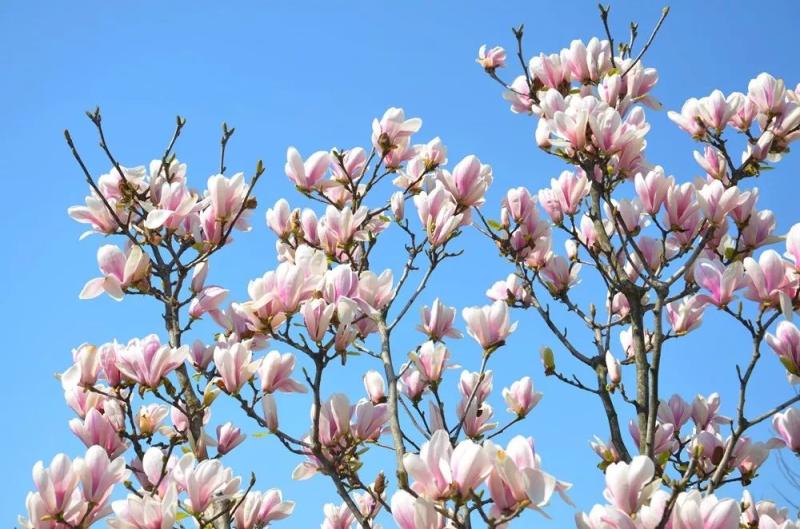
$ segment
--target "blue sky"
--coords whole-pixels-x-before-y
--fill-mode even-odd
[[[288,144],[307,155],[315,150],[368,144],[371,119],[394,105],[425,121],[419,140],[441,136],[450,149],[451,163],[472,152],[494,167],[495,183],[488,197],[492,213],[505,189],[522,184],[537,190],[564,168],[536,150],[533,138],[534,120],[509,113],[498,88],[473,62],[481,43],[512,45],[511,25],[527,24],[527,53],[558,51],[575,38],[587,39],[602,32],[595,2],[434,3],[300,2],[29,2],[10,0],[0,3],[0,70],[5,80],[0,86],[0,155],[6,204],[0,211],[4,247],[0,276],[5,277],[0,313],[6,325],[5,366],[0,398],[6,434],[0,437],[4,480],[0,497],[0,519],[10,521],[23,509],[33,463],[62,451],[76,456],[85,450],[66,428],[70,415],[53,374],[68,366],[71,348],[85,341],[123,340],[159,331],[158,310],[144,299],[77,301],[83,282],[96,275],[95,254],[101,238],[77,239],[83,229],[66,218],[66,207],[82,202],[86,187],[63,142],[62,130],[68,127],[95,174],[108,170],[84,111],[100,104],[112,148],[125,166],[144,164],[161,154],[178,113],[189,120],[176,152],[199,187],[216,169],[220,122],[237,127],[226,161],[230,171],[252,171],[259,157],[268,169],[260,185],[253,232],[238,236],[235,244],[211,265],[211,279],[230,288],[234,299],[244,298],[246,282],[274,266],[274,240],[263,224],[263,212],[282,195],[299,204],[282,173]],[[661,79],[655,91],[667,109],[678,109],[686,97],[706,95],[713,89],[746,91],[747,81],[763,70],[797,83],[796,25],[800,3],[771,2],[769,9],[749,3],[705,2],[677,2],[645,64],[659,68]],[[522,324],[496,365],[496,414],[504,416],[498,390],[524,373],[532,375],[545,398],[519,432],[534,436],[547,470],[575,484],[573,498],[583,510],[600,500],[600,475],[587,442],[594,433],[606,436],[599,404],[541,375],[537,350],[553,341],[532,314],[516,314]],[[665,390],[686,396],[721,390],[725,412],[733,413],[734,361],[746,359],[745,335],[711,312],[703,330],[666,355]],[[294,520],[281,526],[317,526],[323,502],[338,500],[322,477],[298,485],[288,478],[296,459],[279,450],[272,440],[250,438],[230,460],[242,476],[255,469],[260,488],[281,487],[289,498],[302,500]],[[464,237],[465,256],[435,278],[425,303],[437,294],[459,306],[484,302],[483,291],[509,272],[484,240],[472,233]],[[648,157],[684,182],[699,173],[691,158],[692,142],[659,112],[649,111]],[[775,209],[783,233],[796,217],[796,193],[790,193],[800,162],[791,156],[761,182],[761,205]],[[751,404],[754,412],[790,394],[780,368],[770,352],[756,376]],[[644,35],[659,16],[660,5],[648,2],[617,2],[611,12],[615,30],[622,36],[630,19],[638,20]],[[280,402],[290,426],[299,434],[308,420],[304,398],[291,395]],[[478,348],[466,340],[452,344],[455,361],[477,370]],[[772,495],[784,485],[774,466],[768,463],[762,483],[752,489],[757,496]],[[357,382],[366,363],[337,371],[329,391]],[[570,526],[574,510],[556,502],[550,527]],[[410,320],[401,339],[411,344],[416,340]],[[395,265],[400,254],[381,254],[386,266]]]

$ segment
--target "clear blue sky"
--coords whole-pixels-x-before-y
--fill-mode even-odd
[[[177,150],[197,185],[216,169],[219,126],[223,119],[237,129],[226,163],[230,169],[251,171],[259,157],[268,169],[259,191],[255,227],[212,264],[212,281],[231,287],[233,298],[243,298],[247,281],[274,266],[274,242],[262,222],[265,209],[290,190],[282,171],[287,145],[294,144],[305,154],[321,149],[368,144],[371,119],[393,105],[425,120],[420,139],[442,136],[453,161],[473,152],[493,166],[496,180],[488,201],[495,206],[505,188],[522,184],[537,190],[563,168],[537,150],[533,140],[534,120],[510,114],[497,88],[473,62],[481,43],[512,45],[511,25],[526,23],[528,53],[557,51],[576,38],[587,39],[602,32],[594,2],[309,3],[291,2],[29,2],[9,0],[0,3],[0,117],[0,147],[5,205],[0,211],[3,241],[0,275],[4,280],[0,314],[5,325],[3,380],[0,389],[4,435],[0,436],[3,478],[0,517],[8,525],[23,508],[33,463],[63,450],[74,456],[85,450],[66,428],[70,413],[53,374],[69,365],[70,349],[84,341],[124,340],[159,330],[156,308],[142,300],[78,302],[77,295],[85,281],[96,274],[95,253],[102,239],[77,240],[83,229],[66,218],[66,207],[82,201],[86,187],[63,142],[62,129],[69,127],[92,169],[107,171],[83,111],[101,105],[109,139],[119,159],[130,167],[160,156],[178,112],[189,120]],[[712,89],[741,90],[761,71],[768,71],[795,86],[800,65],[795,49],[800,4],[788,1],[764,5],[718,2],[677,2],[646,62],[658,68],[662,78],[655,92],[668,109],[678,109],[686,97],[707,95]],[[498,390],[524,372],[532,374],[546,397],[520,432],[534,436],[548,470],[574,484],[573,497],[583,510],[600,500],[600,476],[587,443],[594,432],[606,436],[599,404],[541,375],[537,352],[541,344],[554,342],[532,315],[518,314],[522,327],[502,353],[508,358],[496,370],[495,413],[505,416]],[[680,391],[687,399],[699,392],[723,391],[725,411],[733,412],[733,360],[746,358],[744,334],[710,311],[703,331],[667,354],[665,391]],[[296,460],[284,455],[270,439],[249,439],[230,462],[243,476],[253,467],[263,488],[278,486],[301,506],[286,527],[317,526],[324,501],[339,501],[322,477],[299,484],[288,479]],[[433,281],[433,289],[452,305],[484,303],[483,290],[509,272],[482,239],[465,236],[466,256]],[[690,140],[666,119],[665,113],[650,112],[649,159],[684,181],[696,175]],[[800,161],[791,157],[763,179],[761,204],[776,210],[782,232],[797,218],[795,183]],[[752,411],[790,394],[777,362],[770,352],[757,376]],[[619,35],[633,18],[647,34],[662,6],[653,2],[615,2],[611,16]],[[298,434],[308,419],[302,396],[280,399],[290,424]],[[472,342],[455,342],[454,359],[476,370],[479,353]],[[772,463],[755,495],[771,494],[784,484]],[[572,510],[555,501],[550,527],[571,526]],[[338,371],[342,385],[356,382],[364,366]]]

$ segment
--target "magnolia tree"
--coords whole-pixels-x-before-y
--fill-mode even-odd
[[[545,374],[598,397],[607,417],[609,441],[593,441],[605,479],[604,502],[575,517],[580,529],[715,529],[799,527],[775,502],[755,502],[745,488],[773,449],[800,453],[800,396],[790,388],[800,380],[800,331],[790,319],[800,303],[800,223],[780,238],[772,211],[760,208],[752,180],[781,159],[800,132],[800,92],[765,73],[750,81],[746,92],[691,99],[669,118],[701,145],[694,156],[705,177],[683,183],[644,158],[648,125],[643,107],[660,108],[653,92],[659,76],[641,62],[667,12],[636,55],[636,25],[625,43],[615,46],[608,24],[608,9],[600,7],[607,39],[576,40],[558,53],[525,58],[522,27],[514,31],[521,74],[509,83],[500,77],[508,57],[501,47],[479,49],[478,64],[504,87],[513,112],[536,117],[536,144],[569,166],[545,188],[511,188],[498,206],[484,204],[493,171],[472,155],[450,166],[441,140],[413,143],[422,123],[394,107],[372,123],[370,146],[317,152],[306,158],[290,146],[284,171],[308,207],[294,209],[282,198],[266,213],[266,224],[277,236],[277,265],[247,285],[248,299],[226,303],[228,289],[205,282],[216,254],[231,244],[233,231],[249,231],[255,186],[265,170],[259,161],[253,174],[226,176],[225,150],[234,130],[223,127],[219,173],[209,178],[204,189],[193,188],[173,149],[185,123],[181,118],[164,154],[147,167],[124,167],[108,148],[99,111],[88,113],[112,170],[95,179],[67,132],[66,139],[90,188],[84,205],[71,207],[69,216],[115,243],[98,248],[99,276],[86,282],[80,298],[146,296],[163,316],[164,328],[140,338],[77,346],[61,379],[67,404],[77,414],[68,427],[88,448],[79,458],[59,453],[50,464],[36,463],[22,527],[84,529],[100,522],[116,528],[158,529],[177,526],[261,528],[290,516],[296,504],[253,474],[243,481],[224,462],[243,441],[246,421],[274,440],[270,447],[298,460],[293,479],[328,480],[341,502],[324,505],[322,529],[372,528],[393,523],[403,529],[505,527],[529,509],[543,513],[555,494],[567,502],[570,485],[546,472],[523,423],[541,397],[528,375],[501,390],[509,412],[496,414],[487,400],[493,390],[492,364],[514,328],[511,309],[530,312],[550,329],[542,353]],[[734,417],[722,416],[720,395],[667,395],[661,388],[661,355],[700,327],[705,310],[721,310],[751,342],[750,361],[736,367],[739,388]],[[512,273],[488,289],[489,304],[457,310],[425,291],[431,276],[461,255],[460,234],[477,228],[495,246]],[[750,382],[761,361],[784,365],[789,380],[771,409],[748,409]],[[460,334],[459,311],[467,334],[480,345],[483,355],[453,379],[446,376]],[[293,432],[280,424],[283,411],[299,406],[310,409],[307,429]],[[335,377],[343,370],[363,369],[363,395],[347,395]],[[192,324],[205,317],[220,327],[214,336],[196,336]],[[557,367],[562,354],[585,366],[586,373],[567,373]],[[241,413],[219,419],[213,412],[224,399],[234,403]],[[770,420],[775,437],[753,440],[751,428]],[[374,269],[377,252],[399,258],[391,270]],[[418,345],[409,352],[396,344],[416,332]],[[503,446],[492,440],[513,428],[520,433]],[[365,459],[374,453],[383,470],[368,473]],[[738,154],[728,141],[737,135],[743,148]],[[580,279],[592,292],[578,296]],[[410,309],[424,302],[418,320]]]

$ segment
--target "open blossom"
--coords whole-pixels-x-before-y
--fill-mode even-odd
[[[467,325],[467,333],[480,344],[484,351],[489,351],[505,342],[506,338],[516,329],[517,323],[510,323],[508,305],[503,301],[495,301],[492,305],[480,307],[468,307],[463,309],[462,315]]]
[[[505,66],[506,56],[506,51],[501,47],[497,46],[490,48],[483,44],[479,49],[476,62],[486,70],[492,72],[497,68]]]
[[[329,303],[322,299],[313,299],[304,303],[301,309],[305,326],[311,339],[316,342],[320,342],[327,332],[337,306]]]
[[[366,399],[362,399],[354,406],[350,427],[351,431],[356,439],[364,441],[377,441],[380,436],[384,431],[384,427],[389,418],[389,407],[386,403],[374,404]]]
[[[719,225],[724,222],[728,214],[735,208],[740,205],[747,196],[742,194],[738,187],[734,186],[726,188],[720,180],[712,180],[704,185],[698,192],[696,196],[705,218],[715,225]]]
[[[241,479],[233,476],[231,468],[225,468],[219,459],[210,459],[198,462],[192,453],[183,456],[173,469],[173,475],[176,483],[186,492],[188,497],[185,504],[189,511],[195,513],[202,513],[210,506],[213,501],[229,498],[238,491]]]
[[[189,305],[189,316],[196,319],[207,313],[211,314],[215,319],[219,319],[221,315],[221,311],[220,306],[224,301],[229,291],[226,289],[216,286],[208,286],[199,292]]]
[[[541,270],[543,279],[548,288],[556,295],[563,294],[570,288],[578,283],[579,279],[578,275],[582,266],[578,263],[569,264],[562,256],[558,255],[548,260],[546,266]]]
[[[122,440],[117,432],[117,427],[106,415],[102,414],[96,409],[91,409],[86,415],[85,419],[74,418],[69,422],[69,426],[73,433],[88,447],[98,445],[104,449],[110,457],[114,458],[122,454],[127,448],[126,442]]]
[[[785,412],[775,414],[772,420],[773,427],[781,440],[788,449],[796,453],[800,454],[800,410],[796,408],[788,408]]]
[[[286,353],[282,355],[277,351],[271,351],[262,359],[257,371],[259,377],[261,381],[261,388],[266,393],[272,393],[277,391],[305,393],[307,390],[305,386],[290,378],[295,366],[295,356],[291,353]]]
[[[701,395],[697,395],[692,403],[692,409],[691,416],[698,430],[702,430],[717,431],[720,424],[726,424],[731,422],[730,418],[720,415],[720,397],[718,393],[713,393],[707,397]]]
[[[711,146],[706,146],[702,154],[696,151],[693,154],[695,160],[706,173],[710,177],[724,182],[728,181],[727,173],[728,169],[727,161],[722,153],[717,149]]]
[[[744,297],[768,305],[777,305],[781,295],[792,296],[796,287],[792,283],[792,275],[785,262],[775,250],[768,250],[763,252],[757,261],[750,257],[745,258],[744,263],[747,289]]]
[[[667,116],[683,130],[695,138],[702,138],[706,130],[700,114],[700,106],[699,101],[695,98],[689,98],[683,105],[680,112],[668,111]]]
[[[699,118],[708,129],[715,129],[720,132],[724,129],[731,118],[738,110],[744,102],[744,97],[739,93],[735,92],[731,94],[726,98],[722,92],[718,90],[714,90],[711,94],[698,100],[698,109]]]
[[[162,345],[157,335],[150,335],[140,340],[134,339],[116,353],[117,359],[117,366],[124,377],[132,381],[147,387],[156,388],[164,377],[179,366],[187,359],[189,352],[189,347],[185,346],[174,348],[167,344]]]
[[[414,203],[417,208],[420,220],[426,232],[428,240],[432,246],[440,246],[447,242],[461,225],[464,217],[464,213],[456,213],[457,205],[452,195],[446,190],[442,184],[438,182],[430,193],[422,192],[414,196]]]
[[[689,492],[679,493],[672,515],[671,524],[672,529],[738,529],[741,512],[738,502],[732,499],[719,500],[713,495],[703,497],[697,490]]]
[[[147,494],[141,496],[129,493],[127,499],[114,501],[112,505],[115,517],[109,520],[108,525],[114,529],[166,529],[175,525],[177,516],[178,501],[176,488],[171,485],[164,494],[155,496]]]
[[[380,120],[374,119],[372,125],[372,145],[378,150],[385,153],[402,147],[407,144],[412,134],[416,133],[421,128],[422,122],[420,118],[413,118],[406,120],[404,110],[400,108],[396,108],[392,107],[387,110]]]
[[[148,279],[150,268],[150,259],[139,246],[131,246],[127,253],[123,253],[116,245],[105,245],[99,248],[97,255],[98,265],[103,276],[88,281],[80,293],[80,299],[89,299],[97,297],[104,291],[115,300],[121,300],[124,295],[124,290],[128,288],[136,288],[147,289]]]
[[[679,335],[685,334],[695,329],[700,326],[702,322],[702,318],[705,308],[705,303],[701,300],[699,296],[692,296],[679,301],[674,301],[666,306],[667,318],[672,328],[673,332]]]
[[[568,215],[574,215],[579,209],[582,201],[589,191],[589,182],[585,173],[581,170],[575,172],[563,171],[558,179],[551,179],[551,188],[555,197],[558,201],[562,212]]]
[[[726,266],[719,261],[700,258],[696,262],[694,268],[694,279],[697,284],[705,289],[709,293],[698,295],[698,301],[711,303],[719,307],[723,307],[735,299],[735,291],[744,286],[744,269],[741,263],[737,261]]]
[[[291,501],[284,501],[281,491],[277,489],[271,489],[265,492],[251,491],[245,496],[241,505],[235,512],[236,529],[255,529],[268,526],[274,521],[282,520],[290,516],[294,510],[295,502]]]
[[[675,394],[666,402],[662,400],[659,405],[658,412],[658,419],[661,423],[674,425],[676,433],[691,418],[692,406],[685,401],[680,395]]]
[[[163,182],[157,194],[157,200],[152,197],[154,209],[149,209],[144,225],[148,230],[159,230],[162,226],[170,230],[177,230],[186,217],[197,208],[198,196],[187,188],[185,181],[176,180],[172,182]]]
[[[421,324],[417,326],[417,329],[430,337],[433,341],[438,341],[446,337],[457,338],[461,338],[462,334],[453,327],[456,313],[456,308],[447,306],[437,297],[430,306],[423,306],[421,310]]]
[[[159,426],[169,413],[169,407],[157,404],[142,405],[136,415],[137,424],[139,428],[139,433],[145,436],[153,435],[157,430]]]
[[[766,341],[768,344],[778,356],[781,362],[790,374],[794,376],[800,376],[800,331],[791,321],[783,321],[778,324],[777,329],[774,335],[769,333],[766,334]]]
[[[621,462],[613,463],[607,467],[606,471],[604,496],[606,500],[625,513],[632,514],[648,501],[653,492],[658,485],[658,480],[652,485],[655,469],[652,460],[646,456],[635,456],[630,463]]]
[[[412,360],[420,372],[425,378],[428,383],[437,384],[441,379],[450,354],[446,346],[440,342],[427,341],[419,347],[418,352],[409,354]]]
[[[403,456],[403,465],[414,480],[412,487],[416,492],[429,499],[435,500],[447,498],[454,494],[459,494],[463,499],[482,482],[486,479],[492,467],[488,454],[483,447],[469,440],[462,441],[453,450],[447,431],[437,430],[422,447],[419,454],[408,453]]]
[[[508,411],[515,414],[520,417],[526,416],[538,403],[542,397],[542,393],[534,391],[533,382],[530,377],[526,376],[512,383],[509,388],[504,388],[502,392],[503,397],[508,407]]]
[[[219,345],[215,348],[214,355],[214,362],[220,377],[220,381],[225,390],[229,393],[234,394],[238,393],[244,385],[252,378],[259,367],[259,361],[252,361],[252,353],[249,347],[244,343],[239,342],[229,345]]]
[[[656,215],[666,199],[668,190],[675,185],[673,176],[666,177],[662,166],[656,166],[645,174],[639,172],[634,179],[634,183],[636,192],[642,206],[643,211],[650,215]]]
[[[238,173],[230,178],[220,175],[216,175],[209,178],[205,198],[206,207],[200,212],[200,222],[205,240],[212,243],[221,243],[224,236],[232,227],[245,232],[250,229],[248,218],[252,210],[245,201],[249,187],[244,183],[244,173]]]
[[[217,439],[216,438],[218,454],[225,454],[229,452],[244,441],[246,437],[246,435],[242,433],[240,428],[236,427],[230,422],[226,422],[226,423],[217,427],[216,431]]]
[[[655,455],[670,454],[676,450],[677,444],[674,438],[675,426],[672,424],[662,424],[657,422],[653,442],[653,450]],[[629,423],[629,432],[636,446],[640,446],[641,440],[641,434],[638,423],[631,421]]]
[[[474,206],[481,206],[484,202],[484,196],[493,179],[491,167],[487,165],[483,165],[476,156],[470,155],[461,160],[453,169],[452,173],[445,170],[439,171],[439,179],[455,200],[458,205],[467,207]]]
[[[776,114],[780,112],[785,102],[785,95],[786,93],[784,81],[780,79],[776,79],[768,73],[761,73],[756,78],[751,80],[748,85],[748,92],[747,97],[752,101],[759,112],[766,114]]]
[[[409,493],[403,490],[399,490],[392,496],[391,503],[391,510],[394,521],[400,529],[442,529],[444,526],[444,519],[440,513],[436,510],[434,502],[422,497],[415,497]]]
[[[315,152],[305,162],[295,147],[289,147],[287,151],[287,161],[285,165],[285,171],[288,178],[299,188],[303,190],[308,190],[316,188],[322,180],[331,162],[329,153],[322,151]]]

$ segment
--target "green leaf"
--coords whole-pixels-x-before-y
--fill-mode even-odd
[[[263,431],[261,432],[257,432],[253,434],[252,435],[253,438],[265,438],[272,434],[271,433],[270,431]]]
[[[486,223],[493,229],[498,230],[502,229],[502,225],[497,221],[490,219]]]

